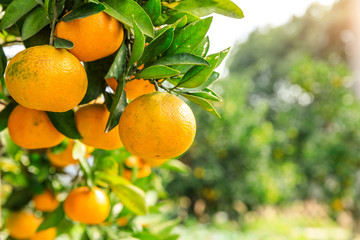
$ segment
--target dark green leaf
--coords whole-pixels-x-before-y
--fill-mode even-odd
[[[40,225],[37,230],[37,232],[48,229],[48,228],[55,227],[65,218],[65,212],[64,212],[62,204],[57,208],[57,209],[52,212],[45,215],[44,218],[43,222]]]
[[[184,16],[183,17],[179,19],[179,20],[174,23],[161,28],[160,29],[156,31],[156,36],[158,36],[167,30],[171,28],[177,29],[175,28],[181,28],[185,26],[187,22],[187,18],[188,17]]]
[[[25,40],[39,32],[42,29],[49,24],[49,23],[47,19],[43,10],[43,7],[39,6],[30,12],[30,13],[25,19],[22,29],[21,36],[22,40]]]
[[[84,63],[84,65],[88,78],[88,86],[86,94],[80,104],[85,104],[97,98],[103,92],[106,87],[105,77],[111,65],[114,61],[114,55],[111,55],[111,56],[91,62],[88,62]]]
[[[53,23],[52,22],[54,18],[54,5],[56,0],[45,0],[44,3],[44,7],[43,9],[46,17],[49,23]],[[59,16],[62,12],[64,8],[65,4],[65,0],[62,0],[57,2],[57,16]]]
[[[68,40],[56,37],[55,36],[54,43],[54,47],[57,48],[72,49],[74,45],[73,42],[72,42]]]
[[[166,78],[178,75],[180,72],[171,68],[164,66],[158,65],[160,66],[153,66],[146,68],[136,75],[137,78],[150,79],[157,79]]]
[[[138,215],[143,215],[147,214],[148,210],[148,208],[146,202],[145,194],[143,190],[131,184],[125,185],[117,185],[113,184],[115,185],[110,185],[111,189],[118,198],[123,204],[126,207],[133,212]]]
[[[151,19],[154,24],[159,17],[160,17],[161,13],[161,0],[149,0],[143,7],[146,12],[147,12]]]
[[[8,119],[12,111],[17,105],[17,103],[13,101],[12,100],[0,113],[0,132],[6,128],[7,127]]]
[[[199,97],[212,101],[221,101],[221,99],[215,92],[207,88],[202,91],[198,91],[186,92],[183,94],[187,94]]]
[[[130,67],[131,66],[137,61],[140,59],[144,51],[145,45],[145,37],[142,32],[135,20],[133,17],[133,22],[135,38],[134,43],[132,49],[132,51],[128,66]]]
[[[198,105],[202,108],[214,115],[220,118],[222,117],[217,113],[217,112],[213,106],[206,100],[200,97],[190,95],[186,94],[181,94],[181,95],[189,100],[194,103]]]
[[[7,59],[3,50],[2,46],[0,46],[0,76],[3,76],[4,75],[7,64]]]
[[[50,32],[51,32],[49,27],[46,27],[31,37],[24,41],[23,42],[25,47],[28,48],[33,46],[37,46],[49,44]]]
[[[68,14],[64,16],[61,20],[65,22],[68,22],[75,19],[84,18],[91,15],[101,12],[107,8],[102,4],[99,4],[91,2],[89,2],[73,10]]]
[[[145,49],[142,55],[142,56],[138,62],[138,65],[141,65],[142,63],[146,63],[152,59],[158,56],[167,50],[171,45],[173,41],[174,37],[174,29],[170,28],[154,39],[153,39]]]
[[[36,1],[39,5],[43,6],[44,4],[42,0],[36,0]]]
[[[70,110],[66,112],[46,112],[49,117],[51,121],[57,130],[66,136],[73,139],[79,139],[82,137],[81,136],[77,129],[75,122],[75,118],[74,111]]]
[[[202,17],[208,15],[212,13],[217,13],[226,16],[239,19],[244,17],[242,10],[234,3],[232,1],[228,0],[199,0],[195,1],[191,0],[183,0],[180,4],[175,7],[176,10],[183,11],[187,11],[197,16]]]
[[[22,209],[32,198],[33,196],[32,190],[31,192],[30,189],[26,188],[27,189],[21,189],[19,190],[15,189],[12,191],[10,195],[7,199],[5,203],[2,207],[15,211]]]
[[[105,79],[113,78],[118,79],[124,71],[126,60],[126,55],[127,49],[126,44],[122,44],[112,64],[105,77]]]
[[[151,19],[147,14],[144,9],[133,0],[104,0],[104,4],[107,8],[105,12],[118,20],[123,23],[133,28],[133,22],[132,18],[134,17],[136,21],[141,29],[143,33],[151,37],[154,37],[154,28]]]
[[[123,77],[121,77],[121,79],[118,84],[115,95],[112,101],[110,112],[110,113],[105,130],[105,132],[108,132],[118,125],[120,117],[125,108],[127,104],[126,97],[124,90],[123,90],[125,86],[125,81]]]
[[[168,24],[172,24],[174,23],[185,16],[186,16],[187,20],[188,25],[189,24],[194,22],[200,20],[200,18],[194,15],[187,12],[179,12],[175,11],[173,15],[172,14],[166,22]]]
[[[171,55],[179,53],[183,53],[185,52],[190,53],[199,46],[202,41],[203,41],[212,21],[212,17],[210,17],[192,23],[188,25],[182,29],[180,31],[174,38],[172,45],[171,45],[166,53],[167,55]]]
[[[180,87],[191,88],[195,88],[200,86],[206,82],[209,77],[210,77],[214,69],[219,66],[219,65],[228,53],[229,49],[225,49],[225,50],[219,53],[210,55],[205,59],[210,63],[210,67],[204,66],[195,66],[190,69],[184,76],[178,85]]]
[[[210,66],[210,65],[207,61],[200,57],[189,53],[179,53],[181,54],[177,54],[163,57],[151,64],[152,66],[157,65],[163,65],[167,66],[174,65],[199,65]]]
[[[27,13],[33,9],[38,3],[34,0],[13,0],[7,8],[5,14],[1,20],[0,25],[0,29],[5,29],[10,27],[14,24],[22,17]]]

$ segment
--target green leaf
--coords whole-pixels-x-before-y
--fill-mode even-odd
[[[114,61],[114,55],[111,55],[111,56],[97,60],[92,62],[88,62],[84,63],[84,67],[86,71],[88,78],[88,86],[87,91],[83,99],[80,104],[85,104],[97,98],[103,92],[106,87],[106,82],[104,81],[105,77],[109,70],[109,68]]]
[[[135,38],[130,59],[128,64],[129,68],[131,66],[140,59],[144,51],[145,45],[145,37],[142,32],[135,20],[133,17],[133,22]]]
[[[3,76],[4,75],[7,64],[7,58],[3,50],[2,46],[0,46],[0,76]]]
[[[55,36],[54,43],[54,47],[60,49],[62,48],[67,49],[72,49],[74,45],[73,42],[72,42],[68,40],[56,37]]]
[[[5,14],[1,20],[0,25],[0,29],[6,29],[10,27],[14,24],[22,17],[27,13],[33,9],[38,3],[34,0],[13,0],[7,8],[5,12]]]
[[[126,44],[122,44],[119,50],[116,55],[116,56],[107,73],[105,77],[105,79],[112,78],[119,79],[120,75],[121,76],[124,71],[126,62],[126,57],[127,49]]]
[[[171,45],[173,41],[174,37],[174,29],[170,28],[164,32],[151,41],[148,46],[144,49],[142,56],[138,62],[139,67],[142,63],[147,63],[147,62],[165,52]]]
[[[208,36],[206,37],[205,37],[198,47],[193,51],[193,54],[204,57],[206,56],[209,50],[210,46],[210,41]]]
[[[198,56],[188,53],[179,53],[181,54],[177,54],[163,57],[151,64],[152,66],[159,65],[171,66],[172,65],[197,65],[210,66],[210,64],[204,59]]]
[[[67,147],[69,143],[69,141],[66,137],[61,143],[53,147],[51,147],[51,153],[55,154],[59,154],[64,151]]]
[[[35,0],[39,5],[43,6],[44,4],[42,0]]]
[[[156,36],[158,36],[167,30],[171,28],[177,29],[175,28],[181,28],[185,26],[187,22],[187,18],[188,17],[184,16],[175,22],[159,29],[156,32]]]
[[[124,205],[126,207],[133,212],[138,215],[145,215],[148,211],[148,209],[145,198],[145,194],[143,190],[133,185],[126,179],[120,176],[109,175],[105,173],[100,171],[96,171],[95,176],[96,178],[109,184],[111,189],[114,193]]]
[[[206,100],[200,97],[195,96],[183,93],[181,95],[202,108],[214,115],[220,118],[222,117],[217,113],[217,112],[213,106]]]
[[[45,27],[40,31],[31,37],[24,41],[23,42],[25,47],[28,48],[33,46],[37,46],[49,44],[50,32],[51,32],[50,28]]]
[[[161,13],[161,0],[149,0],[143,7],[146,12],[147,12],[151,19],[154,24],[159,17],[160,17]]]
[[[105,11],[105,12],[118,20],[123,23],[133,28],[133,22],[132,18],[134,17],[139,26],[143,33],[150,37],[154,37],[154,28],[151,19],[142,7],[132,0],[105,0],[103,4],[108,8]]]
[[[105,132],[107,132],[111,131],[114,127],[118,125],[121,115],[127,105],[126,96],[125,91],[123,90],[125,86],[125,81],[124,77],[122,77],[118,84],[114,98],[113,97],[112,102],[110,110],[110,114],[106,125]]]
[[[219,73],[214,71],[210,76],[203,84],[198,87],[191,89],[194,90],[202,90],[208,87],[218,79],[220,75]]]
[[[44,3],[44,8],[43,8],[46,18],[47,18],[49,23],[51,24],[54,18],[54,5],[56,0],[45,0]],[[62,0],[57,2],[57,16],[59,16],[62,12],[64,8],[65,4],[65,0]]]
[[[186,16],[187,20],[188,25],[189,24],[194,22],[200,20],[200,18],[194,15],[187,12],[181,12],[175,11],[173,15],[172,14],[166,22],[168,24],[172,24],[174,23],[185,16]]]
[[[225,50],[219,53],[210,55],[205,59],[210,63],[210,67],[204,66],[195,66],[190,69],[183,77],[182,79],[177,86],[180,87],[191,88],[195,88],[200,86],[207,81],[207,80],[211,75],[214,69],[219,66],[219,65],[228,53],[229,49],[225,49]]]
[[[95,161],[94,171],[100,171],[108,175],[118,175],[119,165],[116,160],[113,156],[107,156],[103,158],[96,158]]]
[[[171,55],[185,52],[190,53],[199,46],[202,41],[203,41],[212,21],[212,17],[210,17],[192,23],[188,25],[179,31],[179,32],[174,38],[174,40],[172,44],[168,50],[167,49],[166,55]]]
[[[186,165],[180,161],[175,159],[170,159],[162,165],[161,164],[161,168],[167,169],[171,171],[178,172],[187,175],[189,174],[191,170],[189,166]]]
[[[147,214],[148,210],[148,208],[146,202],[145,194],[143,190],[131,184],[127,184],[129,185],[110,185],[110,187],[119,200],[123,203],[123,205],[133,212],[138,215],[143,215]]]
[[[80,134],[77,129],[75,122],[75,115],[73,110],[70,110],[66,112],[47,112],[47,114],[49,118],[57,130],[61,133],[70,138],[75,139],[80,139],[82,138]]]
[[[22,40],[25,40],[29,38],[37,33],[42,29],[50,23],[48,21],[43,10],[43,7],[39,6],[30,12],[30,13],[25,19],[22,29],[21,36]]]
[[[43,221],[37,229],[37,232],[48,229],[48,228],[55,227],[65,218],[65,212],[64,212],[62,204],[57,208],[57,209],[52,212],[49,213],[44,216],[44,220]]]
[[[183,0],[180,4],[175,7],[175,10],[182,11],[187,11],[197,16],[202,17],[213,13],[217,13],[226,16],[239,19],[244,17],[242,10],[234,3],[232,1],[228,0],[199,0],[195,1],[191,0]]]
[[[14,188],[10,195],[7,199],[4,205],[1,206],[4,208],[9,209],[13,211],[17,211],[24,207],[32,198],[33,196],[33,194],[31,190],[27,188],[25,189],[18,189]]]
[[[69,21],[81,18],[84,18],[92,15],[101,12],[107,8],[102,4],[101,3],[99,4],[91,2],[84,4],[77,8],[73,10],[68,14],[64,16],[61,20],[65,22],[69,22]]]
[[[171,68],[164,66],[158,65],[160,66],[153,66],[146,68],[140,72],[136,75],[137,78],[150,79],[157,79],[166,78],[178,75],[180,72]]]
[[[212,101],[221,101],[221,99],[213,90],[205,88],[204,90],[200,91],[183,92],[185,93],[183,94],[187,94],[195,96]]]
[[[8,123],[8,119],[13,109],[18,105],[15,101],[11,101],[0,113],[0,132],[6,128]]]

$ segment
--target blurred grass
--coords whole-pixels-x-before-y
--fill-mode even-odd
[[[343,240],[356,239],[352,236],[351,225],[343,226],[320,212],[323,210],[321,206],[314,205],[304,212],[304,208],[297,205],[283,208],[267,207],[263,207],[254,212],[247,212],[244,217],[237,222],[216,223],[216,219],[212,219],[212,223],[206,224],[200,224],[194,219],[188,219],[184,225],[176,228],[176,232],[181,236],[179,240],[194,240],[198,239],[207,240],[294,240]]]

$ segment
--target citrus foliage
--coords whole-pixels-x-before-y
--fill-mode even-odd
[[[242,10],[230,1],[202,1],[202,9],[198,11],[200,1],[120,0],[87,1],[71,0],[0,0],[3,16],[0,22],[2,45],[0,49],[1,102],[4,107],[0,113],[2,193],[3,219],[6,219],[7,233],[13,238],[54,239],[56,235],[64,234],[73,239],[92,239],[95,232],[106,239],[118,239],[132,236],[136,239],[177,239],[177,235],[170,231],[180,221],[162,216],[159,200],[166,200],[166,193],[161,184],[161,178],[152,167],[159,167],[187,174],[188,168],[178,160],[167,160],[182,154],[190,147],[195,135],[195,119],[191,110],[179,96],[194,102],[207,111],[219,117],[210,102],[220,100],[217,94],[208,88],[220,75],[214,71],[228,54],[228,49],[208,56],[210,40],[206,35],[213,17],[201,17],[214,13],[239,18],[243,17]],[[27,48],[11,58],[5,55],[3,47],[18,43],[22,44]],[[152,213],[148,221],[136,216]],[[131,131],[136,125],[139,131]],[[151,216],[159,216],[156,221]]]

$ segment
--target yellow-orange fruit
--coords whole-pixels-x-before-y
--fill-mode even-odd
[[[45,112],[31,109],[18,105],[11,113],[8,120],[8,128],[11,139],[18,145],[24,148],[29,149],[34,149],[47,148],[55,146],[59,144],[64,140],[65,136],[60,133],[56,129],[52,124],[50,120]]]
[[[64,210],[67,216],[71,219],[82,223],[91,224],[99,224],[103,222],[107,217],[110,211],[110,202],[108,197],[104,191],[97,187],[90,188],[85,186],[79,187],[71,191],[67,197],[64,203]]]
[[[168,159],[178,156],[186,151],[191,145],[194,139],[196,131],[196,124],[194,115],[189,106],[179,98],[169,93],[156,92],[150,94],[144,95],[134,100],[126,107],[121,116],[119,124],[119,129],[120,137],[126,149],[132,154],[144,159]]]
[[[125,217],[121,217],[116,220],[116,224],[121,227],[125,226],[127,225],[129,220],[128,221],[128,217],[124,216]]]
[[[53,228],[49,228],[45,230],[43,230],[38,232],[29,239],[31,240],[54,240],[57,234],[57,231],[55,227],[51,227]]]
[[[160,166],[169,160],[170,159],[144,159],[144,161],[152,167],[155,167]]]
[[[149,82],[148,80],[139,79],[135,79],[128,82],[126,84],[124,90],[126,94],[127,99],[131,100],[135,99],[140,96],[154,92],[156,90],[154,85]],[[112,91],[116,91],[117,85],[117,81],[113,78],[108,78],[110,79],[106,79],[107,84],[114,90]]]
[[[66,147],[62,152],[58,153],[53,153],[51,149],[50,148],[46,150],[46,153],[49,160],[52,164],[53,165],[57,167],[65,167],[69,165],[78,163],[78,160],[73,158],[72,152],[74,143],[73,140],[69,139],[68,141],[68,145]]]
[[[105,129],[108,118],[110,114],[105,105],[101,104],[91,104],[79,108],[75,115],[75,119],[77,127],[82,137],[81,141],[85,144],[93,147],[107,150],[111,150],[116,149],[122,147],[122,144],[118,134],[118,126],[117,126],[109,132],[105,133]]]
[[[41,218],[37,218],[34,214],[26,211],[22,211],[18,212],[12,212],[6,221],[6,228],[8,229],[9,233],[10,236],[16,239],[27,239],[31,237],[35,234],[37,229],[43,220]]]
[[[53,193],[48,190],[46,190],[42,193],[34,196],[33,199],[35,209],[45,212],[49,212],[53,211],[58,207],[60,203],[59,202],[53,194]]]
[[[28,48],[15,55],[10,61],[5,74],[5,80],[7,88],[11,96],[20,104],[28,108],[45,111],[58,112],[64,112],[69,110],[78,105],[85,95],[88,83],[85,69],[77,58],[64,49],[57,49],[48,45],[44,45]]]
[[[141,178],[149,176],[151,173],[151,166],[142,159],[136,156],[129,156],[125,161],[125,165],[130,168],[138,167],[137,171],[136,178]],[[126,169],[124,169],[123,172],[122,176],[130,181],[132,177],[132,170]]]
[[[66,39],[74,43],[74,47],[69,51],[80,60],[84,62],[94,61],[110,55],[116,51],[122,44],[124,36],[124,31],[121,23],[112,17],[103,12],[101,12],[84,18],[72,20],[68,22],[60,21],[57,25],[55,31],[55,35],[60,38]]]

